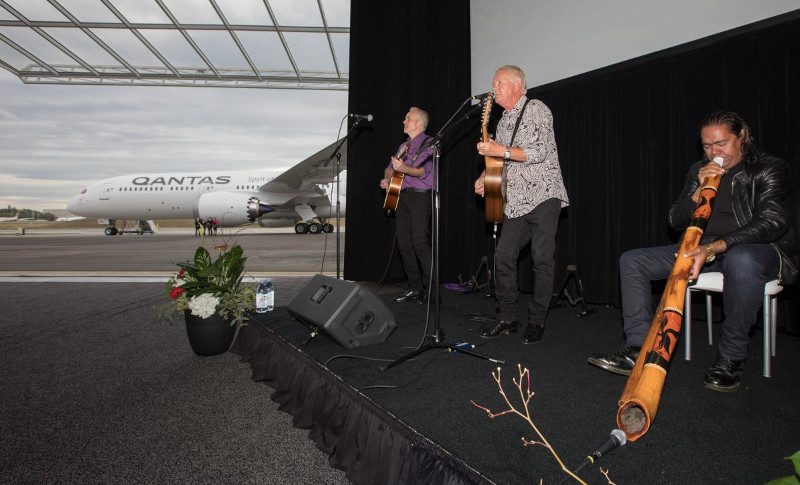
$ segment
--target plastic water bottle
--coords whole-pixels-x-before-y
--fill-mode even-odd
[[[268,311],[272,311],[274,308],[274,288],[270,279],[266,279],[259,281],[256,292],[256,313],[264,313]]]

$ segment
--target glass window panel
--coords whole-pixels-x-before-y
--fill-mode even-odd
[[[235,25],[262,25],[271,26],[273,25],[263,0],[217,0],[217,4],[229,23]]]
[[[21,54],[16,50],[9,46],[4,42],[0,42],[0,59],[15,68],[21,70],[34,62]]]
[[[114,6],[129,22],[138,23],[154,23],[158,24],[171,23],[168,17],[163,11],[155,2],[138,0],[111,0]]]
[[[206,67],[205,64],[190,45],[179,32],[171,30],[143,30],[139,32],[176,68],[191,68]]]
[[[208,59],[218,68],[249,68],[248,63],[236,45],[233,39],[227,31],[187,31],[192,38]]]
[[[285,50],[277,34],[273,32],[239,32],[239,36],[240,40],[247,50],[254,62],[260,70],[291,70],[293,69]]]
[[[0,32],[14,42],[49,64],[74,64],[75,62],[60,50],[40,35],[29,28],[20,28],[2,27]],[[23,56],[26,65],[31,62],[27,57]],[[17,52],[14,48],[9,47],[10,51]],[[1,45],[6,45],[4,41]]]
[[[44,30],[51,36],[83,60],[92,65],[115,66],[120,66],[119,62],[117,61],[93,40],[81,30],[76,29],[49,28]],[[70,58],[69,64],[75,64]]]
[[[7,0],[8,4],[24,16],[30,20],[47,21],[66,21],[67,19],[51,5],[44,0]]]
[[[344,73],[349,72],[349,34],[331,34],[331,40],[333,44],[337,62],[340,70]]]
[[[188,24],[220,24],[220,20],[209,1],[187,0],[164,0],[164,3],[179,23]]]
[[[349,27],[350,23],[350,0],[322,0],[325,15],[329,27]]]
[[[129,63],[134,66],[146,66],[150,67],[163,65],[161,61],[128,29],[94,29],[91,31],[113,49]]]
[[[330,49],[325,34],[301,33],[293,33],[289,32],[284,35],[297,65],[300,70],[325,70],[330,71],[334,70],[334,65],[330,53]]]
[[[278,25],[285,26],[311,26],[320,27],[323,25],[321,15],[316,0],[270,0],[269,3],[275,15]]]
[[[59,3],[73,16],[79,21],[84,22],[118,22],[118,19],[114,16],[112,12],[98,1],[87,2],[86,0],[59,0]]]

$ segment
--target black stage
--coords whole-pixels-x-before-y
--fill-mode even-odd
[[[617,351],[623,344],[619,309],[591,306],[591,314],[578,319],[581,306],[572,307],[564,300],[550,312],[543,342],[524,346],[520,332],[488,341],[477,336],[480,319],[492,315],[494,304],[481,293],[465,294],[443,290],[440,322],[446,341],[475,343],[475,351],[507,362],[503,365],[446,350],[432,350],[383,372],[378,369],[417,347],[426,335],[426,307],[411,303],[396,304],[390,299],[398,293],[379,295],[396,317],[398,327],[385,343],[349,350],[325,333],[309,339],[310,329],[293,319],[284,306],[244,328],[232,350],[252,367],[254,380],[269,384],[281,409],[294,415],[294,425],[310,429],[310,436],[330,457],[331,465],[344,469],[354,483],[557,483],[565,476],[552,454],[543,445],[525,446],[522,439],[540,441],[534,429],[518,415],[508,414],[491,419],[472,402],[498,413],[508,409],[491,374],[502,368],[501,383],[516,409],[523,409],[514,380],[519,378],[519,367],[530,370],[531,420],[568,468],[574,469],[608,437],[615,424],[617,401],[627,379],[595,368],[585,362],[590,353]],[[586,483],[608,483],[597,467],[609,470],[609,478],[618,484],[762,483],[794,473],[792,463],[784,458],[800,450],[797,398],[800,393],[800,340],[779,329],[772,379],[761,377],[761,329],[754,329],[741,389],[733,393],[720,393],[703,388],[703,377],[716,352],[708,346],[703,321],[693,324],[693,361],[685,361],[681,340],[667,380],[657,417],[647,434],[584,468],[579,474]]]

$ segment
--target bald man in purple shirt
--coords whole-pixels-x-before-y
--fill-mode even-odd
[[[405,152],[405,156],[400,158],[393,156],[385,170],[384,177],[380,182],[381,189],[388,189],[394,171],[404,174],[399,196],[396,214],[396,225],[397,243],[407,280],[407,290],[395,299],[396,303],[410,302],[427,303],[430,290],[431,274],[431,256],[430,233],[432,206],[433,164],[433,148],[429,147],[420,152],[420,149],[430,137],[425,133],[429,118],[427,112],[416,107],[411,107],[403,120],[404,133],[409,137],[398,147],[397,154]]]

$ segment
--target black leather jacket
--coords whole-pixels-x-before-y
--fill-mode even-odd
[[[798,268],[793,227],[791,174],[787,163],[782,159],[761,152],[757,160],[743,161],[744,169],[737,174],[732,181],[732,202],[734,214],[739,225],[739,229],[722,237],[729,249],[738,244],[749,244],[768,243],[775,247],[781,259],[781,266],[778,278],[787,284],[795,282],[798,275]],[[699,185],[698,172],[708,161],[702,160],[693,164],[687,174],[681,194],[672,207],[669,214],[669,223],[674,230],[683,231],[690,224],[696,203],[690,198]]]

